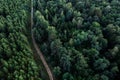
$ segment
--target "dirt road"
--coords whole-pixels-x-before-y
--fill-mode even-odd
[[[36,42],[32,31],[33,23],[33,0],[31,0],[31,34],[32,40],[34,47],[36,50],[36,51],[40,58],[48,74],[50,80],[53,80],[53,75],[44,57],[41,51],[40,51],[38,46]]]

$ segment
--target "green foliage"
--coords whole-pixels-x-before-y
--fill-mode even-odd
[[[54,67],[53,72],[56,77],[60,75],[61,73],[60,67],[58,66],[56,67]]]
[[[55,28],[56,27],[48,26],[47,30],[48,34],[48,41],[50,42],[56,39],[57,37],[57,32]]]
[[[73,76],[71,74],[67,73],[66,72],[63,76],[62,80],[74,80]]]
[[[98,22],[94,22],[92,23],[93,27],[100,27],[100,24]]]
[[[65,71],[70,71],[71,64],[70,60],[71,60],[70,56],[68,55],[63,54],[60,60],[60,64]]]
[[[33,58],[33,54],[30,47],[28,40],[26,36],[27,30],[27,26],[29,27],[27,23],[28,23],[28,8],[30,1],[28,0],[0,0],[0,34],[0,79],[3,80],[36,80],[36,79],[39,80],[40,78],[39,71],[40,71],[34,59]]]
[[[103,75],[101,76],[101,80],[109,80],[109,78],[107,76]]]
[[[120,6],[120,1],[118,0],[38,0],[39,3],[35,5],[34,33],[35,33],[36,40],[40,46],[40,47],[45,55],[48,59],[48,61],[52,67],[54,72],[55,76],[61,80],[116,80],[114,79],[118,80],[120,79],[116,77],[119,76],[120,70],[119,72],[120,66],[120,17]],[[60,69],[60,74],[59,71],[59,67]]]
[[[105,68],[108,68],[110,64],[110,63],[107,59],[103,58],[104,59],[100,59],[96,60],[94,64],[95,70],[105,70]]]
[[[44,16],[42,16],[42,14],[38,11],[36,11],[35,13],[35,17],[38,19],[36,19],[37,23],[36,24],[37,26],[45,28],[48,27],[49,23],[45,20]]]

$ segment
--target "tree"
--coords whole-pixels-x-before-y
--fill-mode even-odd
[[[89,73],[88,66],[89,66],[85,57],[83,56],[85,55],[81,55],[83,54],[78,51],[74,49],[72,50],[75,56],[74,57],[72,60],[74,61],[72,61],[74,65],[75,66],[73,66],[75,71],[77,72],[73,72],[76,74],[81,76],[81,77],[85,76],[84,77],[89,75]]]
[[[63,69],[65,71],[70,71],[71,67],[71,57],[69,55],[63,54],[60,59],[60,65]]]
[[[38,16],[35,16],[35,20],[36,20],[34,25],[36,29],[35,28],[36,35],[42,42],[40,43],[38,42],[42,50],[42,52],[46,53],[46,57],[49,58],[47,62],[50,62],[54,72],[60,80],[70,80],[70,76],[75,77],[72,79],[79,80],[110,80],[108,79],[114,80],[117,74],[118,76],[119,74],[120,63],[119,56],[120,58],[119,52],[120,54],[119,45],[120,41],[119,37],[120,33],[119,24],[120,18],[119,20],[120,7],[119,9],[120,4],[119,0],[67,0],[51,0],[53,1],[45,0],[38,0],[38,6],[36,7],[40,6],[40,9],[36,9],[35,12],[38,11]],[[45,22],[46,24],[48,23],[47,27],[45,27]],[[60,75],[57,73],[59,73],[59,69],[60,67]],[[59,68],[58,68],[55,66],[59,66]]]
[[[109,80],[109,78],[107,76],[103,75],[101,76],[101,80]]]
[[[104,34],[107,39],[108,39],[109,45],[113,45],[110,47],[112,47],[117,44],[119,43],[119,38],[118,40],[119,36],[118,36],[120,33],[120,27],[116,25],[116,26],[112,24],[111,24],[107,25],[107,26],[104,30]]]
[[[104,70],[109,67],[110,63],[107,59],[103,58],[101,58],[99,59],[94,62],[94,66],[95,70],[99,70],[97,71],[101,70]]]
[[[73,38],[74,40],[73,39],[74,43],[75,46],[79,46],[85,41],[87,41],[87,37],[88,33],[83,31],[82,32],[76,31],[73,33],[73,36],[76,36]]]
[[[48,21],[46,21],[44,17],[41,13],[42,12],[36,11],[35,15],[36,19],[36,26],[39,27],[43,28],[43,29],[48,27],[49,24]]]
[[[103,16],[102,15],[102,10],[98,7],[96,7],[94,11],[94,14],[98,16],[99,17]]]
[[[5,32],[6,27],[5,26],[5,18],[0,16],[0,22],[1,20],[0,25],[0,32]]]
[[[51,55],[56,56],[59,54],[59,50],[62,46],[62,44],[60,40],[61,39],[57,39],[53,41],[52,41],[50,45],[51,53]]]
[[[93,22],[92,25],[94,27],[98,27],[99,29],[100,25],[98,22]]]
[[[59,66],[55,67],[54,66],[53,72],[56,77],[60,75],[61,74],[61,70]]]
[[[62,80],[74,80],[74,78],[70,73],[66,72],[66,74],[65,72],[62,78]]]
[[[50,42],[56,39],[57,37],[57,32],[55,28],[56,27],[50,26],[47,28],[48,34],[48,41]]]

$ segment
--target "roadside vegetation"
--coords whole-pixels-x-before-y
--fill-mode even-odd
[[[41,50],[46,57],[46,58],[48,62],[52,67],[54,75],[60,80],[116,80],[114,79],[119,80],[120,72],[120,19],[120,1],[118,0],[38,0],[34,1],[34,30],[33,28],[35,38]]]
[[[27,15],[30,5],[29,6],[30,1],[28,0],[0,0],[0,80],[41,80],[40,75],[40,69],[37,65],[34,59],[32,50],[31,50],[26,34],[28,26],[29,27],[27,23],[28,19],[28,13]]]

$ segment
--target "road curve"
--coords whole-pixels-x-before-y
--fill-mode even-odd
[[[40,58],[48,74],[50,80],[54,80],[53,77],[53,75],[44,57],[42,53],[39,49],[38,45],[37,45],[32,31],[33,23],[33,0],[31,0],[31,34],[32,40],[34,47],[36,50],[36,51]]]

